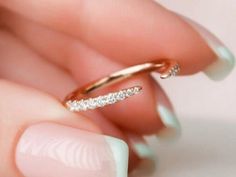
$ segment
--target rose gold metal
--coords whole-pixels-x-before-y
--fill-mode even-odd
[[[91,92],[98,89],[120,82],[134,76],[136,76],[140,74],[149,73],[153,71],[155,71],[161,74],[159,78],[165,79],[176,74],[179,70],[179,66],[177,62],[173,60],[167,59],[161,59],[157,60],[141,64],[135,65],[119,71],[112,73],[112,74],[105,77],[92,82],[80,88],[79,88],[71,93],[65,98],[64,103],[65,107],[68,101],[79,100],[83,98]]]

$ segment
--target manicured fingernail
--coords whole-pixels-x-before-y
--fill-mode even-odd
[[[163,128],[157,132],[157,136],[158,140],[169,142],[176,140],[180,137],[181,133],[181,126],[176,115],[171,107],[172,107],[170,102],[168,98],[160,86],[159,86],[156,73],[153,72],[152,74],[151,72],[151,76],[153,80],[156,85],[157,89],[156,94],[157,100],[156,107],[156,111],[158,115],[158,118],[161,119],[162,125],[163,123]]]
[[[130,143],[133,150],[136,154],[141,160],[137,167],[132,173],[133,176],[149,176],[155,172],[156,168],[156,158],[155,154],[151,148],[148,145],[143,138],[138,137],[140,136],[130,135],[132,136],[129,136]]]
[[[20,138],[16,148],[16,155],[15,153],[16,164],[20,172],[26,177],[76,177],[80,176],[87,177],[127,177],[128,159],[128,147],[122,140],[85,131],[61,125],[50,123],[40,123],[29,127],[24,131]]]
[[[235,63],[235,58],[231,51],[214,35],[206,29],[201,25],[186,17],[180,16],[187,22],[198,32],[207,43],[209,46],[215,53],[217,57],[216,61],[205,69],[204,72],[207,76],[213,80],[221,80],[225,78],[231,72],[234,67]]]
[[[157,135],[158,139],[161,140],[170,141],[178,139],[179,136],[180,138],[181,131],[181,127],[176,115],[175,114],[171,109],[166,106],[159,103],[157,106],[157,110],[160,117],[164,126],[164,128],[159,131]]]
[[[142,137],[135,134],[128,134],[129,141],[134,151],[138,156],[138,157],[142,159],[147,158],[153,158],[154,154],[153,150],[151,149]]]

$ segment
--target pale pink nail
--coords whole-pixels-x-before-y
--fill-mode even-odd
[[[26,177],[127,177],[128,157],[128,147],[124,142],[118,139],[111,137],[96,134],[82,130],[51,123],[41,123],[39,124],[33,125],[26,129],[19,140],[16,150],[16,164],[21,173]]]

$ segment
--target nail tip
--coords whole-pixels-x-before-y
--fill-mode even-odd
[[[162,105],[159,105],[158,107],[158,111],[161,117],[163,123],[165,127],[165,128],[158,132],[157,136],[158,140],[163,141],[173,141],[179,139],[179,138],[181,135],[181,127],[180,122],[179,122],[177,117],[176,116],[171,110],[166,107]]]
[[[158,141],[163,142],[169,143],[178,141],[180,139],[181,135],[181,130],[177,130],[176,128],[171,128],[169,127],[162,131],[157,134],[156,137]]]
[[[220,81],[224,79],[230,74],[234,67],[235,63],[235,58],[232,52],[213,34],[200,24],[194,21],[189,18],[179,14],[180,18],[181,17],[196,30],[207,43],[210,48],[211,48],[218,58],[217,57],[216,61],[206,68],[203,72],[206,76],[207,76],[212,80],[216,81]]]
[[[90,132],[71,127],[53,123],[37,123],[26,128],[20,137],[15,149],[15,163],[18,170],[25,176],[49,176],[53,177],[64,176],[87,176],[87,174],[91,174],[91,170],[99,176],[107,176],[107,175],[115,177],[127,177],[128,169],[128,147],[126,143],[121,140]]]
[[[116,169],[117,176],[115,177],[127,177],[128,173],[128,162],[129,150],[128,146],[124,141],[117,138],[112,137],[108,136],[105,136],[106,140],[109,145],[114,156],[114,158],[116,165]]]
[[[206,76],[212,80],[216,81],[220,81],[224,79],[231,73],[235,66],[235,57],[231,51],[227,48],[226,47],[222,47],[217,50],[219,51],[215,51],[219,57],[214,63],[209,66],[203,71]]]
[[[139,157],[139,158],[146,159],[151,159],[153,158],[155,154],[153,150],[146,144],[142,143],[136,143],[133,147],[136,153]]]

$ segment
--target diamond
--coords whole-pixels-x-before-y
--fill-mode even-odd
[[[99,96],[97,99],[97,105],[98,107],[102,107],[105,106],[106,102],[106,98],[103,96]]]
[[[116,99],[114,94],[112,93],[111,93],[107,95],[107,102],[108,104],[112,104],[116,102]]]
[[[124,100],[126,96],[124,91],[119,91],[117,94],[116,99],[119,100]]]
[[[141,90],[141,87],[134,87],[134,94],[138,94]]]
[[[126,96],[128,97],[133,95],[134,93],[133,94],[133,89],[129,88],[131,89],[127,89],[126,92]]]
[[[86,111],[87,109],[87,105],[86,100],[80,100],[78,103],[78,110],[81,111]]]
[[[96,100],[97,99],[93,99],[91,97],[88,101],[88,108],[91,109],[95,109],[97,105]]]
[[[67,107],[71,110],[69,111],[76,111],[78,106],[78,104],[76,100],[74,101],[69,101],[66,103]]]
[[[174,65],[170,70],[170,74],[173,76],[177,75],[177,74],[180,70],[180,68],[178,64]]]

